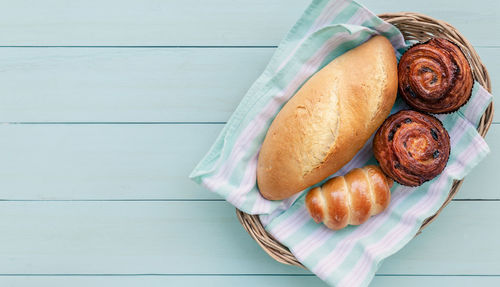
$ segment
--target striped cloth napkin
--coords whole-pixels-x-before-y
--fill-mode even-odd
[[[271,122],[284,104],[308,78],[335,58],[366,41],[374,35],[382,35],[390,40],[398,59],[411,43],[406,43],[398,29],[383,21],[358,3],[348,0],[314,0],[278,47],[269,64],[244,97],[207,154],[191,173],[190,178],[221,196],[237,208],[247,213],[258,214],[267,231],[287,247],[311,271],[332,286],[368,286],[382,260],[399,250],[413,238],[425,218],[435,213],[446,199],[454,179],[461,179],[489,153],[489,147],[475,129],[481,117],[493,97],[476,82],[474,86],[472,96],[468,103],[456,113],[438,116],[450,134],[451,152],[447,166],[441,175],[416,189],[395,184],[392,189],[392,198],[388,209],[359,226],[351,226],[339,231],[332,231],[314,222],[308,214],[304,204],[305,191],[283,201],[269,201],[260,196],[256,183],[256,169],[258,152]],[[376,162],[371,151],[371,138],[361,151],[345,166],[333,176],[343,175],[353,168]],[[407,107],[399,97],[393,108],[392,113]]]

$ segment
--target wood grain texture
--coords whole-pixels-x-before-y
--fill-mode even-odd
[[[305,271],[275,262],[246,234],[234,215],[234,208],[224,202],[0,202],[0,229],[2,233],[0,240],[0,270],[6,274],[309,274]],[[390,274],[411,275],[417,274],[476,275],[500,275],[500,248],[497,243],[499,229],[490,227],[495,225],[500,214],[500,202],[452,202],[439,218],[427,230],[412,241],[401,251],[386,260],[378,274]]]
[[[186,122],[226,121],[230,116],[247,90],[262,72],[275,50],[271,48],[177,49],[115,48],[0,48],[0,94],[0,122],[166,122],[171,121]],[[490,71],[494,91],[499,90],[500,76],[500,48],[478,48],[478,52]],[[496,114],[495,121],[500,122],[500,113]]]
[[[72,2],[61,0],[32,1],[28,0],[0,1],[1,20],[0,33],[2,45],[173,45],[277,45],[309,3],[309,0],[256,0],[252,1],[236,0],[215,0],[167,1],[147,0],[143,1],[121,0],[100,1],[96,0]],[[498,37],[492,37],[499,26],[499,20],[495,13],[499,10],[499,2],[494,0],[462,1],[458,6],[454,0],[388,1],[365,0],[360,1],[375,13],[409,11],[420,12],[448,22],[455,26],[475,45],[500,45]]]
[[[81,124],[77,125],[14,125],[0,125],[0,181],[1,199],[49,200],[142,199],[183,199],[187,200],[216,199],[221,198],[189,180],[188,175],[197,163],[208,150],[223,126],[216,124],[181,125],[157,124],[145,124],[123,125],[118,124],[98,125]],[[466,179],[463,187],[455,198],[462,199],[500,199],[500,192],[496,187],[497,165],[500,160],[500,154],[494,151],[500,150],[500,125],[493,125],[488,135],[487,140],[493,152]]]
[[[187,287],[209,286],[230,287],[252,287],[256,286],[263,287],[268,287],[285,286],[290,287],[319,286],[323,287],[328,286],[318,278],[310,275],[279,275],[275,276],[255,275],[251,276],[241,275],[224,275],[202,276],[198,275],[178,276],[153,276],[39,276],[0,276],[0,282],[1,286],[18,287],[30,286],[45,287],[61,286],[84,287],[93,286],[98,287],[102,286],[139,287],[145,286],[150,287],[180,286]],[[376,276],[369,287],[405,286],[406,287],[435,287],[450,286],[459,287],[482,286],[498,286],[500,283],[500,276],[438,276]]]

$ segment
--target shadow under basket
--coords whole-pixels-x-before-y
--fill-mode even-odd
[[[382,19],[396,26],[402,33],[406,40],[410,40],[425,41],[433,37],[439,37],[447,39],[457,44],[464,53],[468,60],[472,70],[474,78],[477,81],[486,89],[491,93],[491,85],[488,73],[480,58],[468,40],[463,37],[454,27],[447,23],[422,14],[407,12],[401,12],[399,13],[389,13],[377,15]],[[250,235],[272,258],[281,263],[297,266],[305,268],[287,248],[269,234],[265,229],[260,220],[258,215],[250,215],[237,209],[236,211],[238,219],[244,228]],[[417,235],[421,233],[423,229],[433,221],[454,197],[461,186],[463,180],[454,182],[446,200],[437,212],[425,220],[419,230]],[[481,118],[480,123],[477,129],[481,136],[485,136],[492,122],[494,113],[493,102],[487,108]]]

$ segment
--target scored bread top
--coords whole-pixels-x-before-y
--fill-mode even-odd
[[[261,193],[265,198],[273,200],[283,199],[319,182],[340,169],[358,152],[373,133],[388,115],[396,97],[397,87],[397,64],[393,48],[389,41],[381,36],[375,36],[363,44],[341,55],[311,77],[285,105],[271,124],[259,154],[257,173],[258,186]]]

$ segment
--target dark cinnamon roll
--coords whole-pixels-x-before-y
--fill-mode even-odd
[[[403,110],[387,118],[377,132],[374,139],[373,146],[373,150],[375,157],[379,163],[382,170],[390,177],[402,185],[411,186],[418,186],[427,181],[432,179],[441,173],[447,164],[450,152],[450,140],[447,132],[440,121],[435,117],[419,112],[407,110]]]
[[[458,46],[447,40],[439,38],[435,38],[423,43],[412,46],[408,51],[403,54],[398,66],[398,71],[399,91],[402,96],[409,105],[414,108],[421,111],[433,113],[448,113],[456,111],[467,102],[471,95],[473,83],[473,77],[470,66],[466,58]]]

